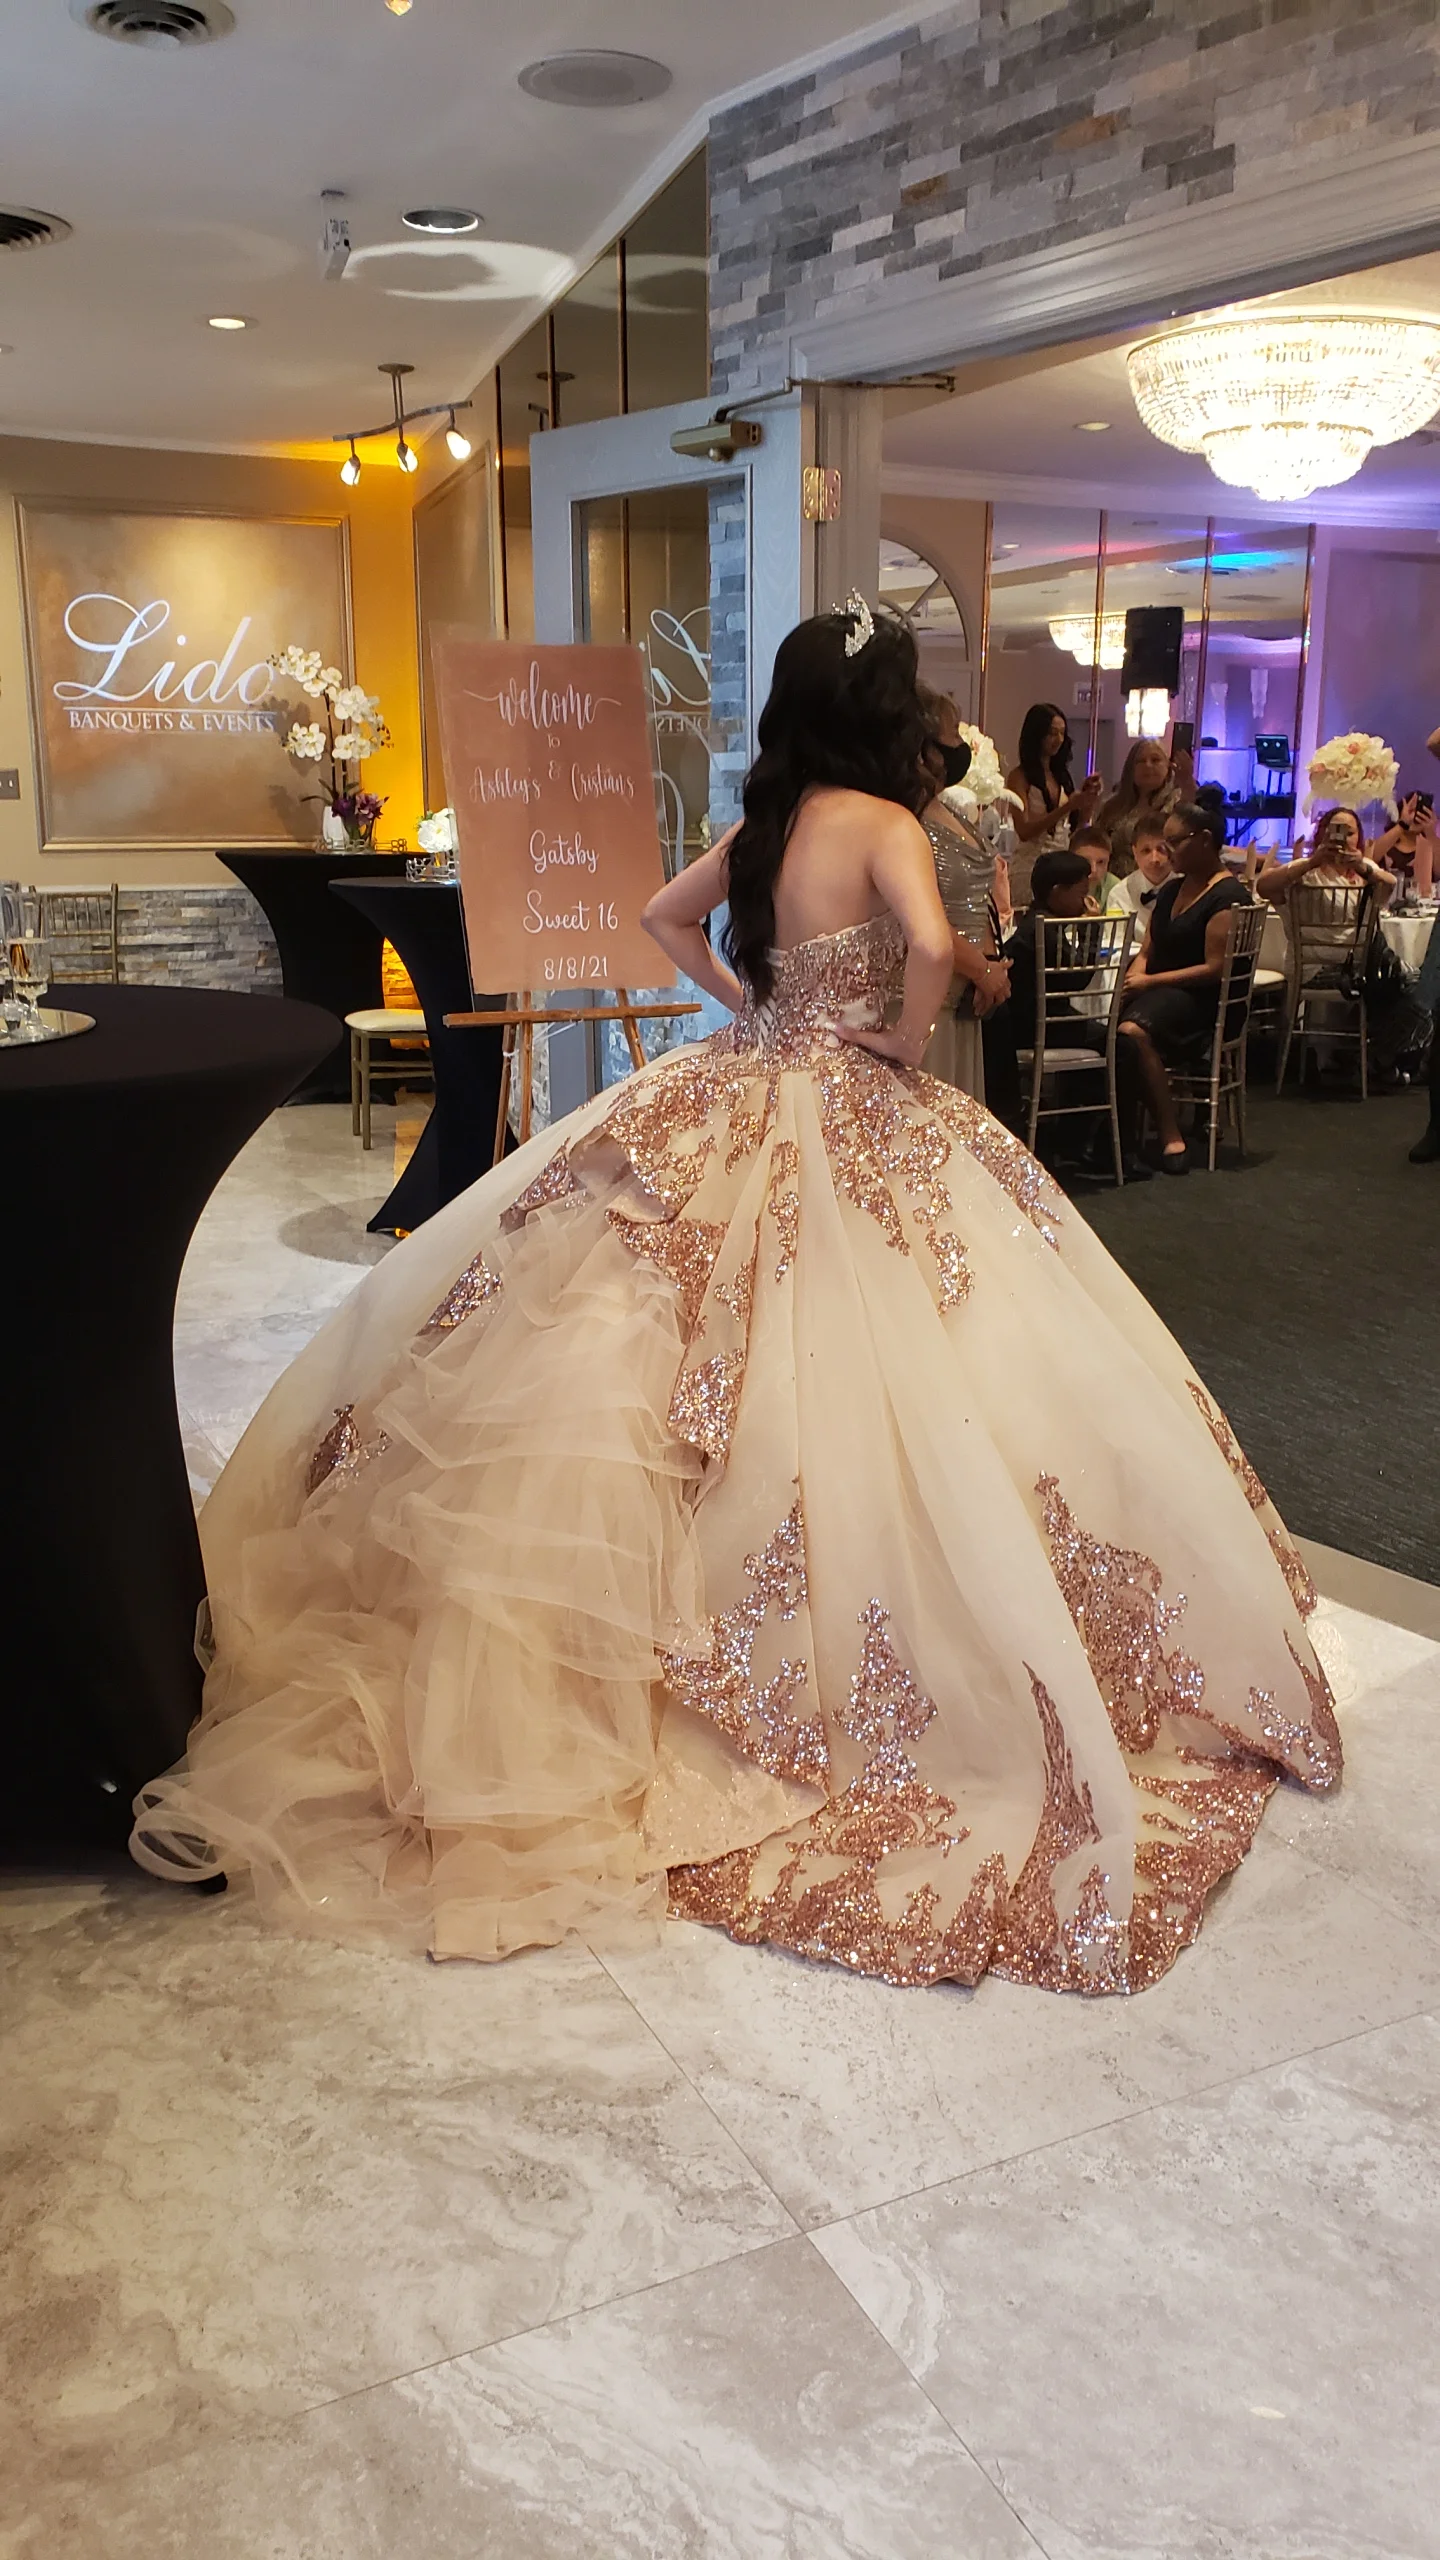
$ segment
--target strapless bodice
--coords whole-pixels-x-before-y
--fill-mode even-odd
[[[906,945],[898,919],[888,914],[771,954],[775,980],[770,996],[760,1005],[750,996],[734,1020],[730,1036],[736,1048],[758,1048],[782,1062],[801,1065],[832,1042],[835,1026],[842,1020],[853,1027],[877,1026],[902,988]]]

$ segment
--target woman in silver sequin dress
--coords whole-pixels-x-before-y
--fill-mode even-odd
[[[202,1514],[215,1653],[187,1760],[139,1797],[134,1852],[151,1871],[186,1882],[221,1871],[284,1928],[480,1959],[675,1914],[901,1985],[1001,1975],[1056,1990],[1127,1992],[1154,1982],[1198,1929],[1208,1889],[1241,1859],[1281,1778],[1324,1789],[1340,1772],[1339,1734],[1306,1620],[1315,1598],[1283,1526],[1179,1347],[1025,1148],[977,1103],[919,1068],[952,972],[953,940],[916,810],[923,735],[912,635],[857,604],[804,625],[782,644],[739,829],[665,887],[646,914],[657,942],[735,1017],[722,1033],[656,1061],[499,1165],[373,1270],[268,1396]],[[728,897],[733,974],[710,947],[702,923]]]
[[[920,686],[920,703],[932,730],[921,765],[934,785],[934,795],[920,815],[934,854],[939,892],[954,935],[954,970],[924,1060],[926,1070],[982,1102],[986,1099],[981,1020],[1007,998],[1009,970],[999,955],[994,900],[996,861],[974,825],[944,800],[943,791],[962,782],[970,761],[970,748],[962,741],[954,701]]]

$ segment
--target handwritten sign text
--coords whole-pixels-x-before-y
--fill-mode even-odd
[[[461,883],[472,968],[478,986],[517,992],[626,985],[673,986],[676,977],[639,922],[641,910],[663,880],[640,652],[629,647],[521,644],[440,633],[432,639],[447,782],[457,818]]]

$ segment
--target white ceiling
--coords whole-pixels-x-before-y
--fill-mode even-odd
[[[418,0],[398,18],[379,0],[233,0],[235,32],[218,42],[174,53],[118,45],[78,26],[63,0],[0,0],[0,198],[63,216],[74,235],[59,245],[0,258],[0,433],[249,449],[320,443],[338,428],[384,416],[389,395],[373,369],[387,359],[414,363],[413,403],[462,396],[577,260],[598,249],[702,131],[706,106],[885,19],[875,0],[591,0]],[[609,47],[657,56],[675,76],[659,100],[618,111],[553,108],[522,93],[516,75],[535,58],[576,47]],[[343,187],[357,256],[343,284],[322,283],[317,258],[323,187]],[[449,201],[479,210],[485,226],[456,251],[402,232],[401,208]],[[227,337],[204,326],[210,312],[242,312],[258,325]]]
[[[1202,459],[1160,444],[1141,423],[1127,383],[1124,338],[974,367],[958,375],[954,396],[894,416],[886,426],[884,450],[887,486],[913,494],[991,497],[1080,510],[1088,506],[1185,516],[1224,523],[1297,522],[1440,526],[1440,443],[1415,438],[1374,451],[1355,480],[1294,506],[1279,508],[1218,482]],[[1440,321],[1440,255],[1428,255],[1236,307],[1246,311],[1307,306],[1354,311],[1387,311]],[[1104,433],[1084,433],[1080,421],[1109,421]]]

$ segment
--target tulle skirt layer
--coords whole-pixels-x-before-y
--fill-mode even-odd
[[[1199,1925],[1206,1891],[1244,1853],[1276,1782],[1328,1786],[1340,1769],[1331,1699],[1308,1635],[1305,1571],[1221,1416],[1158,1321],[1028,1154],[965,1093],[827,1043],[798,1061],[725,1037],[650,1068],[486,1179],[386,1262],[272,1393],[203,1518],[215,1655],[188,1760],[139,1799],[135,1854],[162,1875],[224,1869],[285,1926],[486,1958],[578,1931],[594,1939],[670,1909],[894,1981],[974,1980],[989,1967],[1054,1989],[1128,1990],[1155,1979]]]

